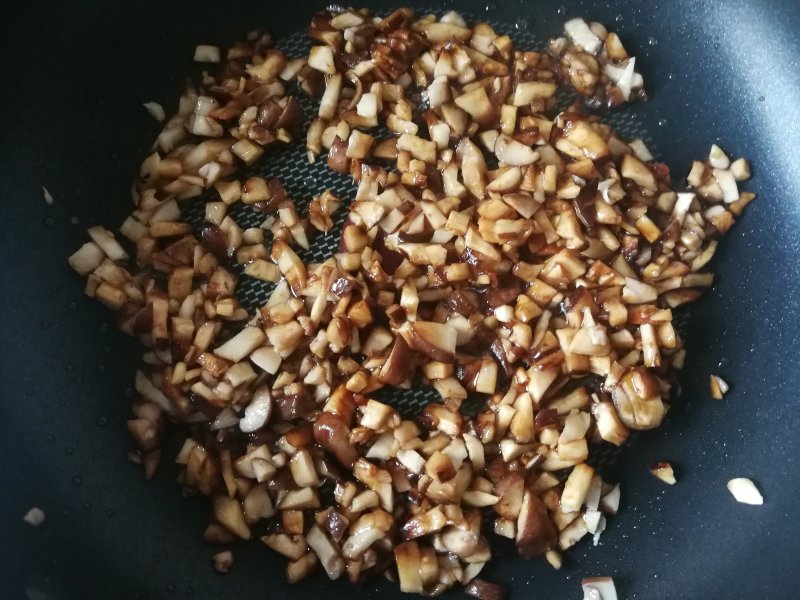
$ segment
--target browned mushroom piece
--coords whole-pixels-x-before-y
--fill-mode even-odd
[[[222,574],[227,573],[233,565],[234,559],[232,551],[226,550],[212,556],[212,564],[215,571]]]
[[[533,558],[541,556],[556,544],[557,536],[556,528],[548,513],[544,502],[531,491],[526,491],[523,497],[518,518],[516,542],[519,553],[526,558]]]
[[[329,412],[323,412],[314,423],[314,438],[323,448],[332,453],[345,467],[351,467],[358,459],[359,455],[350,440],[350,431],[343,417],[337,414]]]
[[[525,493],[525,482],[524,477],[521,473],[515,472],[511,472],[500,480],[494,487],[494,493],[500,497],[500,501],[495,505],[495,509],[499,515],[505,519],[518,519],[523,505]]]
[[[400,385],[408,379],[412,369],[411,355],[408,344],[403,337],[398,336],[394,338],[394,343],[390,352],[379,372],[378,378],[381,383],[388,385]]]
[[[640,367],[629,371],[623,375],[619,382],[612,390],[612,396],[620,418],[630,429],[651,429],[660,425],[666,413],[665,406],[660,395],[660,389],[654,376],[644,368]]]
[[[498,584],[492,583],[481,579],[475,578],[465,586],[464,590],[466,594],[473,596],[481,600],[505,600],[507,596],[506,588]]]

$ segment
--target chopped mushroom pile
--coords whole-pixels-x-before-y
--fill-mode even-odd
[[[288,560],[287,579],[296,582],[317,568],[354,582],[383,572],[405,591],[435,595],[459,583],[479,598],[501,598],[501,588],[476,578],[491,556],[491,534],[514,539],[520,554],[562,566],[561,553],[589,534],[596,540],[619,505],[619,486],[606,483],[587,461],[597,444],[623,445],[631,431],[657,428],[668,410],[670,375],[684,363],[683,343],[673,324],[673,310],[697,298],[714,280],[707,267],[722,236],[754,195],[737,188],[750,171],[743,158],[732,162],[716,145],[707,160],[693,162],[686,191],[674,190],[667,166],[654,162],[642,140],[625,141],[588,110],[642,97],[643,82],[617,36],[598,24],[572,19],[546,52],[522,51],[484,22],[470,27],[457,13],[418,16],[404,7],[381,19],[366,10],[331,9],[314,15],[308,31],[314,45],[307,57],[287,57],[259,32],[229,50],[225,61],[182,96],[178,113],[167,120],[133,187],[136,210],[120,227],[127,245],[100,226],[68,262],[87,279],[86,293],[118,312],[120,327],[145,347],[129,429],[138,449],[132,456],[152,478],[172,423],[189,434],[177,457],[185,490],[209,497],[214,516],[203,537],[219,545],[256,536]],[[342,232],[333,232],[333,215],[344,202],[324,189],[300,212],[277,177],[236,175],[295,134],[304,116],[294,93],[319,97],[318,111],[305,133],[309,161],[325,155],[329,168],[352,175],[356,188]],[[410,420],[375,395],[383,387],[431,386],[441,397]],[[250,314],[235,295],[242,276],[277,284],[266,304]],[[299,256],[315,232],[340,237],[339,251],[322,262],[306,263]],[[264,227],[241,228],[228,212],[238,202],[265,214]],[[192,198],[206,202],[203,228],[195,230],[181,214]],[[558,85],[568,85],[584,99],[553,115]],[[219,63],[219,48],[199,45],[196,61]],[[232,565],[232,555],[222,550],[212,561],[221,573]],[[480,401],[477,415],[460,411],[466,400]]]

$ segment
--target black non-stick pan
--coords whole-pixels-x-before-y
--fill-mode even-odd
[[[84,241],[84,227],[97,223],[115,228],[129,210],[129,184],[158,127],[140,105],[154,99],[171,108],[187,74],[198,72],[191,56],[196,43],[228,44],[254,26],[268,26],[278,37],[302,29],[318,2],[226,1],[7,3],[1,20],[3,77],[0,176],[0,348],[0,597],[5,599],[312,598],[324,596],[400,597],[396,586],[381,579],[356,588],[318,576],[291,588],[284,582],[283,563],[258,542],[236,546],[233,572],[221,577],[208,566],[212,549],[200,540],[208,509],[204,502],[183,499],[167,464],[153,483],[144,483],[139,469],[126,461],[129,394],[137,362],[135,343],[114,329],[111,314],[82,295],[82,281],[68,269],[65,258]],[[800,410],[800,300],[800,134],[800,8],[795,1],[565,2],[454,2],[467,15],[490,20],[542,44],[569,17],[582,15],[617,30],[643,71],[651,101],[621,110],[617,122],[635,127],[678,178],[685,176],[690,159],[705,156],[712,141],[751,160],[755,174],[748,187],[760,195],[721,245],[714,289],[691,309],[687,328],[688,354],[679,396],[663,428],[637,437],[613,468],[623,485],[623,506],[596,548],[584,541],[568,554],[564,569],[556,572],[543,561],[524,561],[507,545],[499,544],[485,577],[508,586],[515,599],[579,598],[581,577],[613,575],[623,598],[737,599],[797,597],[795,568],[800,549]],[[736,504],[725,483],[737,475],[754,479],[766,498],[761,508]],[[660,458],[674,463],[679,483],[671,488],[647,474],[651,464]],[[722,402],[709,399],[708,378],[712,372],[731,382],[732,390]],[[45,510],[46,522],[34,529],[21,519],[32,505]],[[55,204],[46,205],[40,185],[50,190]],[[380,9],[390,3],[364,2]]]

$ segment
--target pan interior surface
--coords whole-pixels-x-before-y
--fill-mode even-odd
[[[234,546],[236,562],[230,575],[216,576],[208,562],[215,549],[200,540],[208,510],[203,501],[182,499],[167,460],[157,480],[146,485],[136,467],[125,461],[129,395],[139,354],[131,341],[115,331],[110,314],[82,296],[82,282],[66,267],[66,256],[83,242],[87,225],[118,226],[128,211],[129,183],[158,128],[140,104],[154,99],[172,111],[186,75],[200,72],[190,60],[196,43],[227,45],[253,27],[266,25],[280,38],[302,28],[318,4],[299,1],[289,7],[240,1],[159,3],[149,0],[135,5],[86,2],[79,11],[64,5],[19,7],[1,42],[15,86],[4,95],[6,121],[0,190],[4,210],[0,246],[5,257],[0,332],[3,341],[0,468],[6,479],[0,588],[8,598],[310,598],[322,593],[401,597],[396,585],[380,579],[353,590],[343,581],[330,583],[320,574],[291,588],[285,582],[283,561],[257,542]],[[613,467],[623,485],[623,505],[596,548],[585,541],[568,554],[562,571],[517,556],[512,544],[497,543],[484,577],[509,586],[512,598],[578,598],[581,577],[610,575],[623,598],[773,598],[790,589],[788,580],[800,542],[794,527],[799,513],[792,493],[800,484],[795,463],[800,447],[795,429],[800,371],[796,365],[800,242],[800,161],[797,157],[800,81],[794,50],[800,46],[800,16],[794,3],[686,2],[636,7],[623,2],[454,3],[452,8],[499,25],[527,46],[560,32],[561,22],[575,15],[602,22],[617,31],[640,63],[651,101],[618,110],[611,121],[626,136],[641,136],[678,178],[716,141],[733,156],[747,156],[755,169],[748,187],[759,195],[722,244],[714,265],[717,284],[693,309],[687,323],[688,365],[681,375],[681,394],[662,429],[639,436]],[[297,146],[274,157],[282,176],[290,152],[298,168],[285,176],[288,190],[299,201],[328,186],[351,199],[353,186],[321,168],[309,170]],[[736,504],[724,486],[733,477],[752,477],[766,497],[761,508]],[[647,472],[657,459],[673,462],[679,483],[669,489]],[[733,385],[722,403],[708,397],[708,376],[714,373]],[[48,518],[36,530],[21,520],[31,506],[42,508]],[[54,206],[44,204],[40,185],[54,196]],[[257,304],[260,290],[245,290]],[[390,4],[365,2],[378,10]]]

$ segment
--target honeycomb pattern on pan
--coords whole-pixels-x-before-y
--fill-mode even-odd
[[[295,203],[299,215],[305,215],[308,204],[312,197],[328,188],[342,200],[344,206],[335,214],[334,229],[328,234],[314,236],[309,250],[295,249],[305,262],[320,262],[338,251],[339,234],[347,213],[346,206],[356,193],[350,175],[336,173],[327,168],[325,157],[321,157],[314,163],[309,163],[306,155],[304,134],[300,134],[290,143],[284,146],[272,145],[258,164],[244,170],[239,176],[260,175],[281,180],[289,196]],[[430,387],[418,385],[409,390],[389,389],[379,391],[375,398],[391,404],[406,418],[411,417],[427,404],[438,400],[438,394]],[[245,308],[251,310],[265,304],[275,285],[248,277],[241,277],[238,288],[239,298]],[[642,138],[655,154],[655,149],[643,123],[635,120],[623,108],[604,117],[623,138]],[[241,203],[231,206],[230,214],[241,228],[259,227],[268,215]],[[535,49],[544,47],[546,40],[538,39],[528,32],[521,32],[506,24],[499,23],[494,26],[498,33],[507,33],[513,38],[517,47]],[[278,47],[290,57],[307,55],[310,45],[304,30],[293,34],[278,42]],[[595,467],[606,469],[615,463],[621,449],[609,444],[603,444],[593,449],[590,461]],[[215,193],[211,192],[187,205],[186,216],[198,230],[203,220],[205,199],[213,199]],[[295,93],[305,113],[304,132],[315,114],[318,101],[299,90]],[[467,401],[462,410],[473,415],[479,409],[478,402]],[[562,92],[557,99],[558,107],[566,106],[572,98],[568,92]],[[372,132],[377,138],[388,131]],[[478,20],[465,15],[470,23]]]

